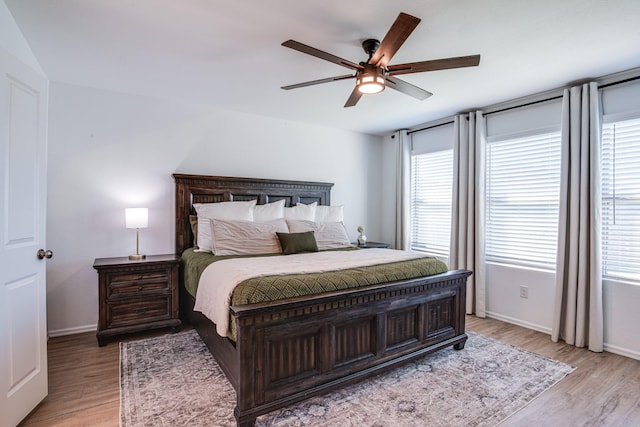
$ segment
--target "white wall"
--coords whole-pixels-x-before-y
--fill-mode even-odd
[[[95,257],[127,256],[135,251],[135,232],[124,228],[124,207],[140,206],[149,207],[149,228],[140,231],[141,254],[173,253],[174,245],[174,192],[172,172],[333,182],[332,205],[345,204],[345,223],[352,239],[356,239],[356,226],[363,224],[371,241],[381,239],[380,205],[382,139],[378,137],[225,111],[214,111],[152,99],[53,82],[50,90],[48,241],[56,256],[48,262],[48,321],[50,334],[55,335],[95,329],[98,314],[97,275],[92,266]]]
[[[640,324],[640,289],[640,285],[605,280],[603,283],[603,307],[605,331],[604,330],[605,351],[609,351],[613,352],[637,359],[640,359]]]
[[[486,312],[487,316],[533,329],[550,334],[552,326],[555,295],[555,272],[517,266],[487,262],[485,267],[486,289]],[[520,286],[526,286],[528,290],[528,298],[520,298]]]

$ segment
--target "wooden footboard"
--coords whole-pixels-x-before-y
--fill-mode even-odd
[[[236,418],[239,426],[252,426],[258,416],[369,376],[448,346],[463,349],[466,339],[464,310],[466,282],[469,271],[460,270],[423,278],[371,287],[363,290],[331,293],[310,298],[273,303],[231,307],[237,325],[238,339],[233,351],[218,337],[210,349],[234,384],[237,394]],[[197,327],[201,335],[211,334],[210,329]]]

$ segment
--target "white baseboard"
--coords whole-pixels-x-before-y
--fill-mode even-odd
[[[624,348],[617,346],[604,343],[604,350],[608,352],[635,359],[640,361],[640,352]]]
[[[523,321],[520,319],[514,318],[497,313],[491,312],[486,312],[487,317],[513,324],[544,333],[551,336],[551,328],[544,326],[528,322]]]
[[[523,327],[541,332],[551,336],[551,329],[543,326],[523,321],[520,319],[514,318],[491,312],[486,312],[487,317],[513,324]],[[607,344],[605,341],[604,346],[604,351],[639,360],[640,360],[640,352],[618,346]]]
[[[48,331],[48,337],[55,337],[75,334],[87,332],[94,332],[98,329],[96,323],[91,325],[87,325],[70,328],[56,330],[52,330]]]

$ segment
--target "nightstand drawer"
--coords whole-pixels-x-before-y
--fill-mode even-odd
[[[170,284],[169,271],[165,269],[161,270],[136,273],[112,273],[108,280],[107,298],[120,295],[129,296],[143,292],[170,291]]]
[[[108,307],[107,312],[107,327],[119,327],[140,324],[146,322],[152,322],[171,318],[171,301],[170,296],[156,296],[138,300],[130,300],[126,302],[112,303],[107,303]]]

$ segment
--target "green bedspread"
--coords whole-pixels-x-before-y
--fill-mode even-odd
[[[390,282],[410,279],[442,273],[447,271],[447,265],[434,258],[421,258],[406,261],[341,270],[329,272],[306,274],[295,274],[284,276],[273,276],[257,277],[243,281],[235,288],[232,298],[232,305],[244,305],[288,298],[356,288]]]
[[[243,305],[347,289],[357,288],[366,286],[411,279],[443,273],[448,270],[446,264],[434,258],[421,258],[411,260],[378,265],[346,269],[337,271],[311,274],[299,274],[258,277],[246,280],[237,285],[233,293],[231,305]],[[183,278],[185,287],[191,295],[195,295],[200,276],[206,267],[211,263],[219,260],[238,257],[228,256],[215,256],[209,253],[195,252],[191,249],[187,249],[182,255]],[[235,323],[231,322],[230,338],[235,338]]]
[[[192,247],[183,252],[181,261],[182,277],[184,285],[189,294],[195,297],[197,292],[198,283],[201,275],[208,265],[214,262],[226,259],[241,258],[273,256],[281,256],[281,254],[273,254],[255,255],[239,256],[235,255],[225,256],[216,256],[207,252],[196,252]],[[335,249],[338,250],[359,250],[354,247],[353,248]]]

